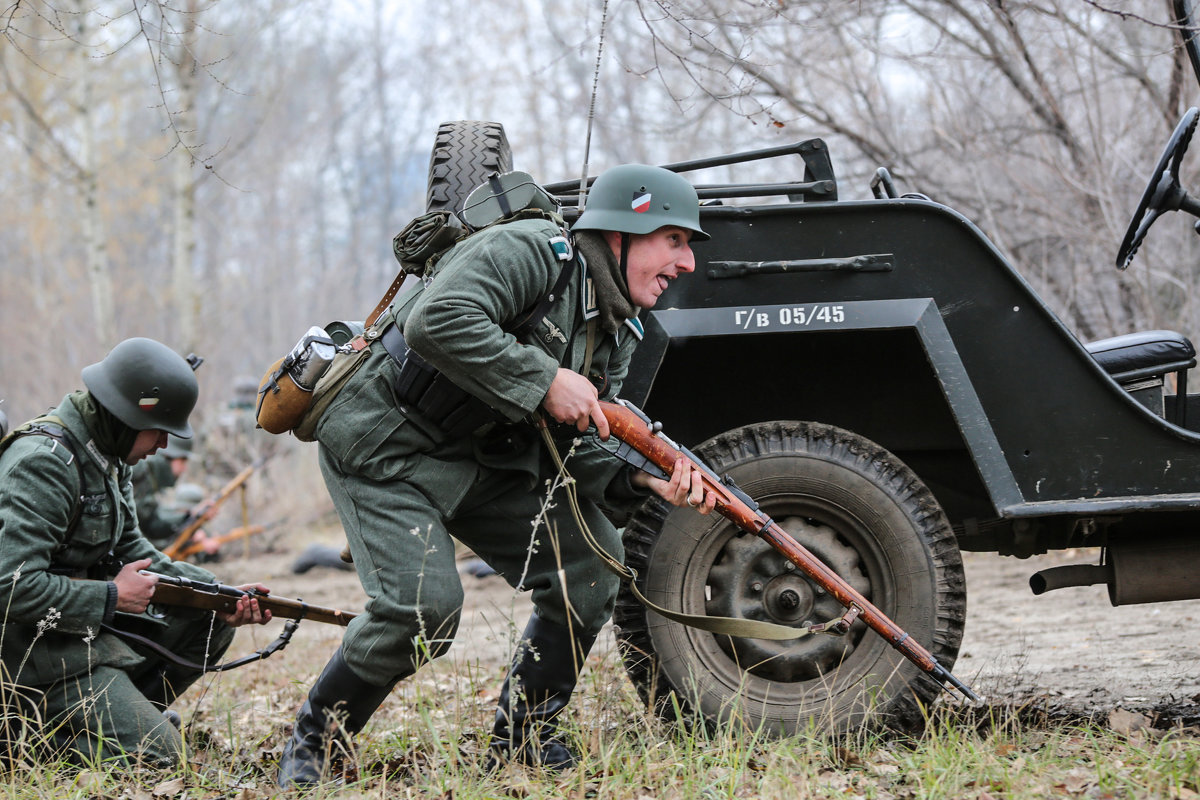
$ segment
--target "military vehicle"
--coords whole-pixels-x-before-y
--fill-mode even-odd
[[[869,199],[842,201],[829,150],[820,138],[785,146],[664,166],[681,172],[770,158],[788,183],[699,186],[702,224],[712,240],[696,244],[697,274],[671,284],[655,308],[641,314],[646,333],[621,392],[722,475],[728,475],[774,519],[950,668],[962,642],[967,590],[959,551],[983,551],[1022,557],[1068,548],[1100,547],[1100,564],[1048,569],[1032,576],[1032,591],[1105,583],[1113,606],[1200,598],[1200,396],[1186,392],[1197,351],[1182,333],[1146,330],[1095,342],[1080,342],[972,221],[928,196],[898,193],[886,168],[877,170]],[[841,729],[875,718],[912,722],[940,688],[859,622],[845,636],[817,636],[782,642],[716,636],[648,612],[626,588],[613,618],[626,667],[641,696],[665,716],[742,724],[786,734],[815,725]],[[769,546],[716,515],[706,517],[653,500],[637,511],[623,533],[627,559],[648,599],[676,611],[806,625],[838,617],[842,608]],[[430,164],[429,207],[450,209],[492,173],[512,170],[511,151],[499,123],[462,121],[442,125]],[[1200,112],[1187,111],[1163,152],[1116,258],[1124,269],[1157,217],[1175,209],[1200,217],[1200,203],[1181,188],[1178,172]],[[572,217],[579,180],[545,185]],[[1192,42],[1189,53],[1200,77],[1200,62]]]

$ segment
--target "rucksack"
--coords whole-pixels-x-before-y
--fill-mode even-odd
[[[401,269],[362,326],[368,330],[392,302],[407,277],[411,275],[427,281],[441,258],[465,239],[487,228],[527,219],[543,219],[557,224],[561,233],[548,242],[564,266],[551,289],[526,316],[507,329],[519,336],[534,328],[549,311],[553,297],[560,296],[570,277],[575,254],[570,233],[558,212],[558,203],[526,173],[517,171],[491,176],[487,182],[473,190],[464,203],[462,218],[447,210],[430,211],[411,220],[393,239],[393,253]],[[336,358],[360,353],[367,343],[360,334],[346,343],[337,342],[325,329],[314,325],[288,353],[269,367],[260,383],[256,417],[259,427],[272,433],[292,432],[304,441],[310,441],[315,422],[359,364],[362,358]],[[330,366],[337,363],[336,381],[328,378]]]

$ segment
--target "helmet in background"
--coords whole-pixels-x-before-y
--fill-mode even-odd
[[[170,459],[187,459],[191,456],[193,448],[193,439],[189,438],[182,438],[174,434],[169,434],[167,447],[158,452]]]

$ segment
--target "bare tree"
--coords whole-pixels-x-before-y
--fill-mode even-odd
[[[1161,293],[1173,294],[1184,280],[1177,270],[1147,259],[1147,272],[1125,277],[1111,268],[1115,248],[1155,151],[1183,109],[1182,54],[1168,14],[1158,22],[1118,11],[1135,4],[1111,3],[1116,9],[1075,0],[963,2],[959,0],[875,0],[773,4],[720,0],[663,3],[638,0],[644,47],[654,53],[652,72],[673,96],[699,86],[711,100],[762,125],[810,131],[830,139],[850,180],[863,180],[878,165],[888,166],[900,180],[964,212],[987,232],[1085,339],[1160,321]],[[1165,283],[1154,276],[1165,268],[1173,277]]]

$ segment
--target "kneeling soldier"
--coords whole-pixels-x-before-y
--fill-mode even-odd
[[[191,438],[189,418],[199,391],[189,362],[159,342],[136,337],[119,343],[105,358],[81,371],[86,390],[69,394],[51,413],[16,428],[0,444],[0,584],[5,590],[0,652],[2,704],[10,707],[17,697],[26,716],[39,721],[44,745],[75,760],[119,755],[162,767],[178,763],[182,737],[165,710],[202,673],[161,658],[139,656],[114,630],[133,630],[190,663],[213,665],[233,640],[233,626],[269,620],[256,601],[244,596],[233,613],[225,615],[179,608],[159,618],[145,615],[157,578],[139,573],[141,569],[210,582],[212,575],[196,566],[172,560],[152,546],[139,530],[131,485],[131,466],[166,445],[168,434]]]

